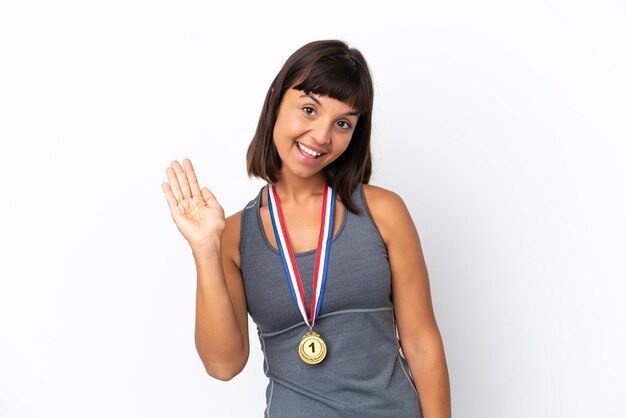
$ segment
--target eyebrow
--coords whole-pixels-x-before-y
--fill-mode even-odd
[[[310,94],[304,94],[300,96],[301,98],[306,97],[310,98],[312,100],[318,104],[319,106],[323,106],[319,100],[317,98]],[[351,111],[344,114],[341,116],[359,116],[359,112],[355,111]]]

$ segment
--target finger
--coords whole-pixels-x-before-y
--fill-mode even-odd
[[[217,204],[217,200],[213,194],[208,188],[204,187],[201,189],[202,196],[207,206],[214,206]]]
[[[191,161],[186,157],[183,161],[183,165],[185,169],[191,190],[192,196],[197,197],[202,197],[201,194],[199,184],[194,170]]]
[[[182,192],[179,185],[178,179],[175,172],[172,167],[168,167],[166,170],[167,178],[168,176],[169,185],[177,201],[181,201],[183,199]]]
[[[178,210],[178,202],[169,185],[167,182],[163,182],[161,185],[166,198],[167,202],[172,213],[177,213],[174,211]]]
[[[191,193],[185,172],[184,172],[183,168],[178,161],[174,160],[172,163],[172,165],[179,183],[183,198],[186,199],[191,198]]]

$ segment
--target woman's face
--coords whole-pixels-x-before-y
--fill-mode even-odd
[[[348,146],[358,120],[358,112],[348,104],[326,96],[321,96],[313,93],[307,94],[303,91],[292,88],[286,91],[281,102],[273,132],[274,143],[282,162],[281,171],[288,170],[299,177],[309,177],[320,172],[323,168],[335,160],[345,151]]]

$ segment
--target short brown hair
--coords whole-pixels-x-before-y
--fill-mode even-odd
[[[277,175],[282,163],[273,141],[273,131],[281,101],[286,91],[291,88],[332,98],[349,104],[359,112],[359,117],[349,144],[343,154],[324,169],[327,181],[346,208],[356,214],[360,212],[352,200],[351,194],[359,182],[368,184],[371,173],[371,165],[370,143],[373,100],[373,84],[368,65],[360,51],[339,40],[322,40],[308,43],[297,50],[286,61],[269,88],[261,112],[256,131],[247,151],[247,166],[248,176],[259,177],[270,183],[277,182]]]

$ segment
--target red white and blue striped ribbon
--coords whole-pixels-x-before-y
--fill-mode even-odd
[[[324,191],[320,229],[313,282],[313,292],[309,315],[307,310],[304,291],[294,254],[288,235],[278,195],[274,186],[268,183],[268,207],[284,271],[291,294],[306,324],[312,328],[321,308],[325,290],[334,221],[335,198],[333,189],[325,183]]]

